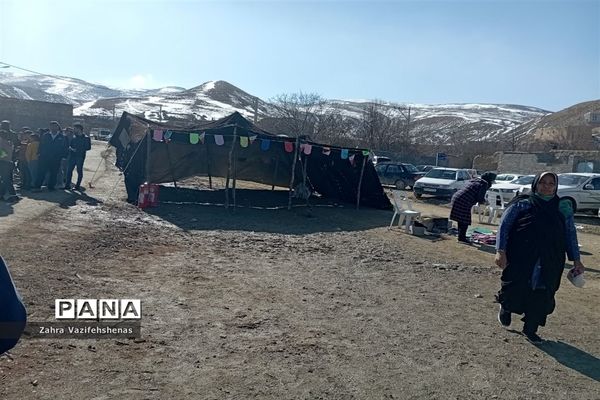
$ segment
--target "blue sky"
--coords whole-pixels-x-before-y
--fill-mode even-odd
[[[229,1],[131,0],[127,1],[57,0],[0,0],[0,61],[49,74],[64,75],[110,86],[151,88],[172,85],[189,88],[210,80],[224,80],[266,100],[280,93],[313,92],[330,99],[380,99],[385,101],[434,104],[443,103],[506,103],[533,106],[556,111],[583,101],[600,99],[600,0],[492,1]]]

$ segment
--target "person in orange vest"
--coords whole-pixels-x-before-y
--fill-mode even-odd
[[[32,133],[30,136],[30,140],[28,144],[25,152],[25,156],[27,163],[31,179],[29,184],[34,185],[37,180],[38,168],[38,154],[40,139],[40,135],[37,133]]]

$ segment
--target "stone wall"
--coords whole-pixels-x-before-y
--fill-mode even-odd
[[[7,120],[11,121],[11,128],[16,131],[25,126],[35,129],[40,128],[48,128],[50,121],[56,120],[64,127],[73,125],[73,106],[69,104],[51,103],[47,102],[0,97],[0,120]]]
[[[555,150],[550,152],[540,153],[506,152],[500,152],[496,153],[497,165],[497,171],[502,172],[509,172],[527,174],[535,174],[544,171],[552,171],[557,173],[576,172],[579,163],[586,162],[592,163],[594,172],[600,172],[600,151],[568,150]]]

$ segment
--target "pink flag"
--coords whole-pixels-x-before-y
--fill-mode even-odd
[[[284,144],[285,151],[289,153],[293,152],[294,150],[294,143],[292,142],[286,141]]]
[[[308,144],[305,144],[304,147],[304,154],[306,155],[310,155],[312,151],[312,145]]]
[[[158,141],[160,141],[159,142],[163,140],[163,130],[154,130],[153,133],[153,140]]]

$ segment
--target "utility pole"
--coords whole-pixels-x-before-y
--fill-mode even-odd
[[[410,119],[411,107],[409,106],[408,110],[407,123],[406,134],[407,138],[409,138],[410,126]]]
[[[258,97],[254,97],[254,102],[253,106],[254,110],[254,114],[253,123],[256,124],[257,122],[258,104]]]

